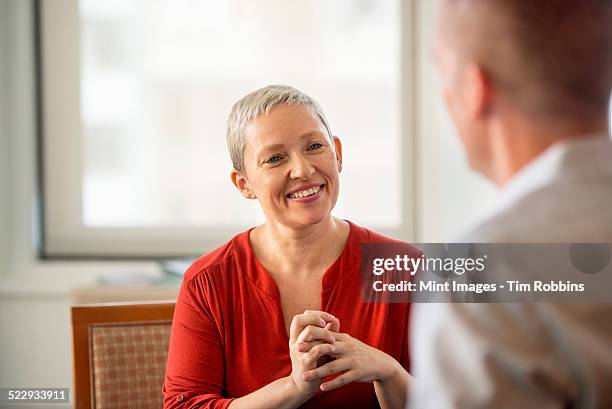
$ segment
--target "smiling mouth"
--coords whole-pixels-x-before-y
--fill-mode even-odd
[[[287,195],[288,198],[294,199],[307,197],[318,193],[323,189],[325,185],[323,184],[321,185],[315,186],[311,188],[292,193],[292,194]]]

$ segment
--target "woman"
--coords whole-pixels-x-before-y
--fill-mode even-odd
[[[231,174],[232,182],[246,199],[258,199],[265,215],[266,223],[238,235],[221,247],[196,261],[186,273],[176,306],[164,387],[164,407],[243,408],[368,408],[372,407],[403,408],[410,377],[407,339],[409,304],[364,304],[360,299],[360,244],[372,242],[390,243],[394,241],[330,215],[339,194],[339,173],[342,168],[342,147],[339,139],[332,135],[322,110],[314,100],[294,88],[283,86],[269,86],[249,94],[235,104],[228,120],[227,140],[234,168]]]

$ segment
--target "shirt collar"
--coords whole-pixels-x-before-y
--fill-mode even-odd
[[[361,252],[358,239],[358,229],[362,229],[346,219],[350,227],[348,238],[341,253],[328,269],[324,273],[322,277],[322,291],[326,292],[331,290],[339,284],[344,274],[353,274],[352,268],[357,269],[360,265]],[[250,232],[255,228],[252,228],[236,237],[239,254],[239,263],[246,265],[246,275],[257,287],[273,298],[280,298],[280,293],[276,283],[257,258],[250,242]]]
[[[612,172],[612,141],[607,133],[599,133],[584,137],[558,141],[552,145],[530,163],[520,170],[502,189],[498,197],[498,209],[510,207],[521,198],[561,177],[574,178],[578,175],[583,175],[591,173]]]

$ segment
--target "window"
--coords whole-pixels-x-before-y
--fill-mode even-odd
[[[44,253],[50,256],[105,256],[138,257],[202,254],[241,231],[264,220],[257,202],[244,200],[228,180],[231,164],[225,143],[225,122],[233,102],[248,92],[269,84],[291,84],[317,99],[328,116],[332,129],[344,142],[345,165],[341,178],[341,193],[334,214],[397,237],[409,238],[412,229],[410,207],[405,199],[410,173],[402,157],[407,148],[402,137],[402,66],[400,0],[315,0],[288,2],[281,0],[134,0],[128,1],[58,0],[40,2],[44,141]]]

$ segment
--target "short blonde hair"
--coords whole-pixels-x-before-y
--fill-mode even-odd
[[[244,151],[246,143],[246,129],[252,120],[261,114],[265,113],[269,113],[272,108],[280,104],[294,105],[299,104],[311,109],[321,122],[325,129],[331,142],[333,143],[331,130],[324,113],[320,106],[314,99],[297,89],[286,85],[270,85],[250,93],[245,96],[235,103],[231,110],[227,122],[226,138],[230,155],[234,169],[239,172],[243,172],[244,168]]]

